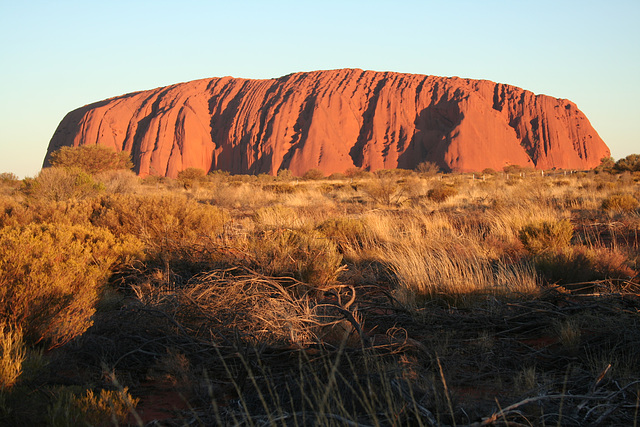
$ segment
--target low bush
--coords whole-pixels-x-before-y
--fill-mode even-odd
[[[113,195],[102,198],[93,213],[91,218],[93,225],[107,228],[117,236],[135,236],[145,244],[145,250],[149,256],[167,262],[181,259],[193,261],[204,261],[207,252],[222,233],[228,220],[228,214],[220,208],[199,202],[181,195]]]
[[[363,249],[367,243],[371,241],[372,236],[365,223],[361,218],[337,217],[328,219],[319,224],[316,229],[336,243],[341,253],[345,253],[348,249]]]
[[[523,227],[519,232],[519,238],[527,250],[534,255],[539,255],[544,253],[557,252],[570,246],[574,231],[573,225],[567,220],[561,220],[559,221],[539,221],[531,223]]]
[[[11,184],[16,182],[20,180],[19,179],[17,175],[13,173],[9,172],[4,172],[0,173],[0,184]]]
[[[630,194],[615,194],[604,199],[601,206],[603,210],[608,211],[617,211],[630,212],[636,210],[640,204],[640,203],[635,197]]]
[[[0,230],[0,317],[22,329],[27,339],[33,343],[44,341],[51,347],[60,345],[83,333],[92,323],[91,317],[102,286],[115,265],[139,254],[141,247],[136,239],[117,239],[108,231],[104,229],[57,224],[30,224],[26,226],[9,226]]]
[[[263,185],[262,188],[265,191],[269,191],[278,194],[293,194],[299,191],[301,188],[289,182],[278,182],[276,183]]]
[[[104,188],[101,184],[95,181],[91,175],[78,168],[61,168],[54,167],[42,169],[35,179],[24,179],[24,190],[27,195],[36,199],[41,199],[49,201],[63,201],[71,199],[84,199],[98,195]]]
[[[381,177],[383,178],[373,179],[368,181],[361,186],[362,190],[371,198],[373,202],[386,206],[390,206],[400,202],[403,196],[402,187],[397,181],[397,180],[391,177]]]
[[[441,203],[458,194],[458,190],[455,187],[447,185],[441,185],[431,189],[427,193],[427,198],[435,202]]]
[[[330,180],[344,180],[346,177],[346,175],[342,173],[338,172],[334,173],[333,173],[327,178]]]
[[[140,183],[140,179],[133,171],[127,170],[110,170],[95,175],[95,181],[103,185],[107,193],[123,194],[132,192],[136,190]]]
[[[481,171],[481,174],[486,175],[495,175],[498,173],[492,168],[486,168]]]
[[[186,169],[179,172],[177,176],[177,181],[182,184],[185,189],[190,189],[196,187],[205,180],[206,176],[206,172],[199,168],[190,167]]]
[[[305,173],[302,178],[308,180],[319,180],[324,178],[325,177],[324,173],[321,170],[313,168],[315,169],[311,169],[306,172]]]
[[[344,173],[344,174],[347,178],[351,178],[351,179],[355,178],[359,179],[370,178],[374,175],[372,173],[361,168],[352,167],[354,168],[352,168],[347,169]]]
[[[288,169],[280,169],[277,173],[277,178],[278,180],[287,181],[293,179],[293,175],[291,171]]]
[[[261,232],[249,239],[249,251],[254,261],[254,267],[264,274],[271,276],[291,276],[312,286],[321,287],[333,284],[337,277],[341,267],[342,257],[338,251],[336,244],[317,231],[306,232],[286,229],[277,229],[269,231]]]
[[[427,161],[423,161],[425,162],[422,162],[417,165],[415,170],[420,173],[428,176],[432,176],[437,174],[437,173],[441,172],[440,168],[436,163]]]

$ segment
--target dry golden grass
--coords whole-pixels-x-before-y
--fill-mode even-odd
[[[23,335],[20,326],[11,326],[3,321],[0,325],[0,390],[3,391],[11,387],[16,383],[22,372],[22,365],[26,357],[26,351],[23,339]]]

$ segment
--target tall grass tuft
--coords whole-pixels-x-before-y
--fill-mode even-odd
[[[532,295],[539,291],[539,280],[532,266],[528,264],[515,264],[502,260],[490,261],[478,254],[442,247],[417,246],[406,244],[390,245],[386,251],[386,260],[398,283],[397,295],[399,300],[409,305],[414,305],[422,301],[436,297],[449,297],[460,300],[475,295],[499,295],[508,297]]]
[[[0,391],[11,388],[16,383],[22,372],[22,365],[26,358],[26,350],[23,341],[22,329],[18,326],[12,326],[2,321],[0,325]]]

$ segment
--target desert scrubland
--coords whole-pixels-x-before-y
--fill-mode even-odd
[[[0,424],[13,425],[632,425],[639,419],[640,379],[639,278],[640,262],[640,163],[633,155],[614,164],[610,158],[594,171],[533,171],[514,166],[465,174],[440,174],[432,164],[422,164],[415,170],[347,171],[327,177],[315,169],[298,178],[285,170],[274,176],[233,175],[186,169],[176,179],[134,176],[121,156],[109,163],[75,161],[43,169],[37,177],[20,180],[5,172],[0,183],[0,338]]]

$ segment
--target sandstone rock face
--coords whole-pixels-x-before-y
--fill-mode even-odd
[[[63,119],[50,142],[47,155],[63,146],[99,144],[131,152],[137,174],[175,177],[183,169],[194,167],[209,171],[218,169],[235,173],[275,173],[285,168],[300,176],[313,167],[329,174],[357,167],[373,170],[388,168],[412,169],[422,161],[436,162],[444,171],[480,171],[485,168],[502,169],[505,165],[514,164],[542,169],[557,168],[587,169],[597,166],[602,158],[610,155],[609,150],[582,112],[570,101],[532,93],[516,87],[489,81],[349,69],[291,74],[277,79],[254,80],[225,77],[199,80],[120,96],[85,106],[71,112]]]

